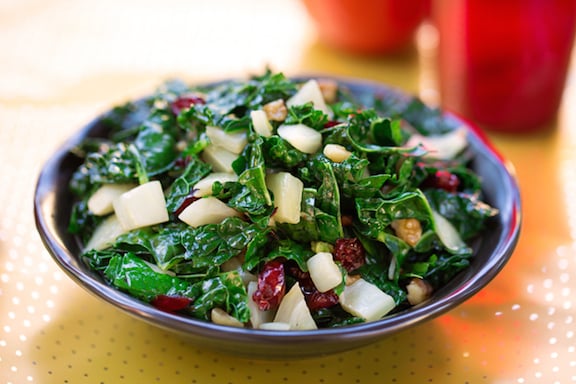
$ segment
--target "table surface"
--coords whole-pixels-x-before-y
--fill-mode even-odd
[[[96,115],[116,103],[149,92],[166,79],[178,77],[194,82],[261,72],[266,66],[290,74],[322,73],[375,80],[389,84],[436,102],[431,54],[435,35],[423,27],[416,49],[397,57],[357,57],[333,51],[317,41],[313,26],[298,0],[193,1],[107,0],[0,0],[0,375],[1,383],[280,383],[284,382],[329,383],[433,382],[450,383],[576,383],[576,131],[576,66],[568,78],[564,99],[556,122],[546,133],[510,136],[488,133],[497,148],[515,167],[522,194],[524,223],[517,249],[503,271],[482,291],[462,305],[436,319],[369,346],[341,354],[296,361],[243,360],[187,345],[171,334],[141,322],[115,310],[75,285],[54,263],[38,238],[32,214],[33,190],[41,165],[69,135]]]

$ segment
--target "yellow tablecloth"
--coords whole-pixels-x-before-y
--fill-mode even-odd
[[[147,93],[167,78],[179,77],[194,82],[261,72],[266,65],[289,74],[324,73],[382,81],[433,101],[436,97],[424,54],[409,53],[401,57],[363,58],[337,53],[317,42],[312,25],[298,0],[185,0],[100,0],[0,0],[0,377],[2,383],[279,383],[290,382],[323,383],[576,383],[576,82],[574,69],[568,80],[564,101],[556,124],[548,133],[525,136],[490,135],[499,151],[515,164],[523,198],[524,212],[523,231],[515,254],[499,276],[476,296],[454,310],[434,320],[367,347],[341,354],[298,361],[273,361],[244,360],[203,350],[180,341],[177,337],[136,320],[104,304],[74,284],[52,261],[36,233],[32,212],[33,189],[41,165],[65,139],[93,117],[117,102]]]

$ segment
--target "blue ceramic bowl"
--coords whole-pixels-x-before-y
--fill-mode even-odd
[[[84,127],[57,152],[45,164],[39,177],[34,199],[36,225],[45,245],[58,265],[76,282],[85,289],[121,311],[154,325],[176,333],[197,345],[216,350],[249,357],[272,358],[299,358],[341,352],[373,343],[390,335],[434,318],[454,308],[468,299],[489,283],[500,271],[509,259],[517,243],[521,225],[521,206],[518,186],[510,166],[497,152],[478,128],[450,113],[445,113],[444,118],[467,127],[469,140],[473,156],[472,167],[483,179],[484,200],[500,210],[481,239],[474,244],[475,256],[470,266],[459,274],[447,285],[436,291],[431,299],[422,304],[373,322],[337,328],[308,331],[275,331],[247,329],[224,326],[164,312],[125,294],[106,284],[100,276],[92,271],[79,259],[80,247],[76,238],[66,231],[74,198],[67,187],[73,171],[80,165],[80,160],[69,150],[86,137],[102,134],[102,127],[98,118]],[[353,94],[362,97],[369,97],[375,94],[396,98],[399,102],[405,102],[411,98],[397,90],[378,83],[336,78],[339,83],[348,87]]]

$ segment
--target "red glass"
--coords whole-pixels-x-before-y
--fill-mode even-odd
[[[433,18],[439,32],[439,87],[443,106],[477,122],[487,129],[512,132],[533,131],[547,127],[556,116],[562,97],[574,39],[576,12],[576,0],[436,0],[433,7]]]

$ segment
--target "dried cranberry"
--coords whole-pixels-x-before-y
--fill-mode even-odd
[[[191,299],[182,296],[178,296],[158,295],[150,302],[153,306],[163,311],[170,312],[174,312],[182,310],[188,307],[191,303]]]
[[[171,103],[171,107],[173,114],[177,115],[183,110],[189,108],[193,105],[198,104],[205,104],[205,100],[203,98],[196,96],[188,95],[186,96],[182,96],[178,98]]]
[[[313,311],[334,306],[339,303],[339,298],[337,294],[332,290],[324,292],[319,292],[315,286],[309,277],[306,279],[299,280],[300,286],[305,298],[308,308]]]
[[[188,164],[189,164],[191,160],[191,156],[189,155],[181,157],[180,157],[175,160],[174,165],[174,169],[177,170],[181,170],[185,169]]]
[[[424,185],[430,187],[442,189],[448,192],[456,192],[458,189],[460,184],[460,180],[457,175],[445,170],[438,170],[425,181]]]
[[[285,273],[283,263],[278,260],[272,260],[264,265],[263,269],[258,276],[258,286],[252,297],[257,304],[260,310],[265,310],[276,309],[279,305],[285,293]]]
[[[340,124],[342,124],[338,121],[332,120],[327,122],[322,126],[325,128],[330,128]]]
[[[360,241],[356,238],[342,238],[335,241],[333,256],[335,260],[340,262],[345,269],[349,272],[354,270],[365,264],[365,250]]]
[[[310,276],[308,272],[306,272],[302,271],[296,263],[289,261],[285,263],[286,273],[294,278],[299,281],[310,279]]]

